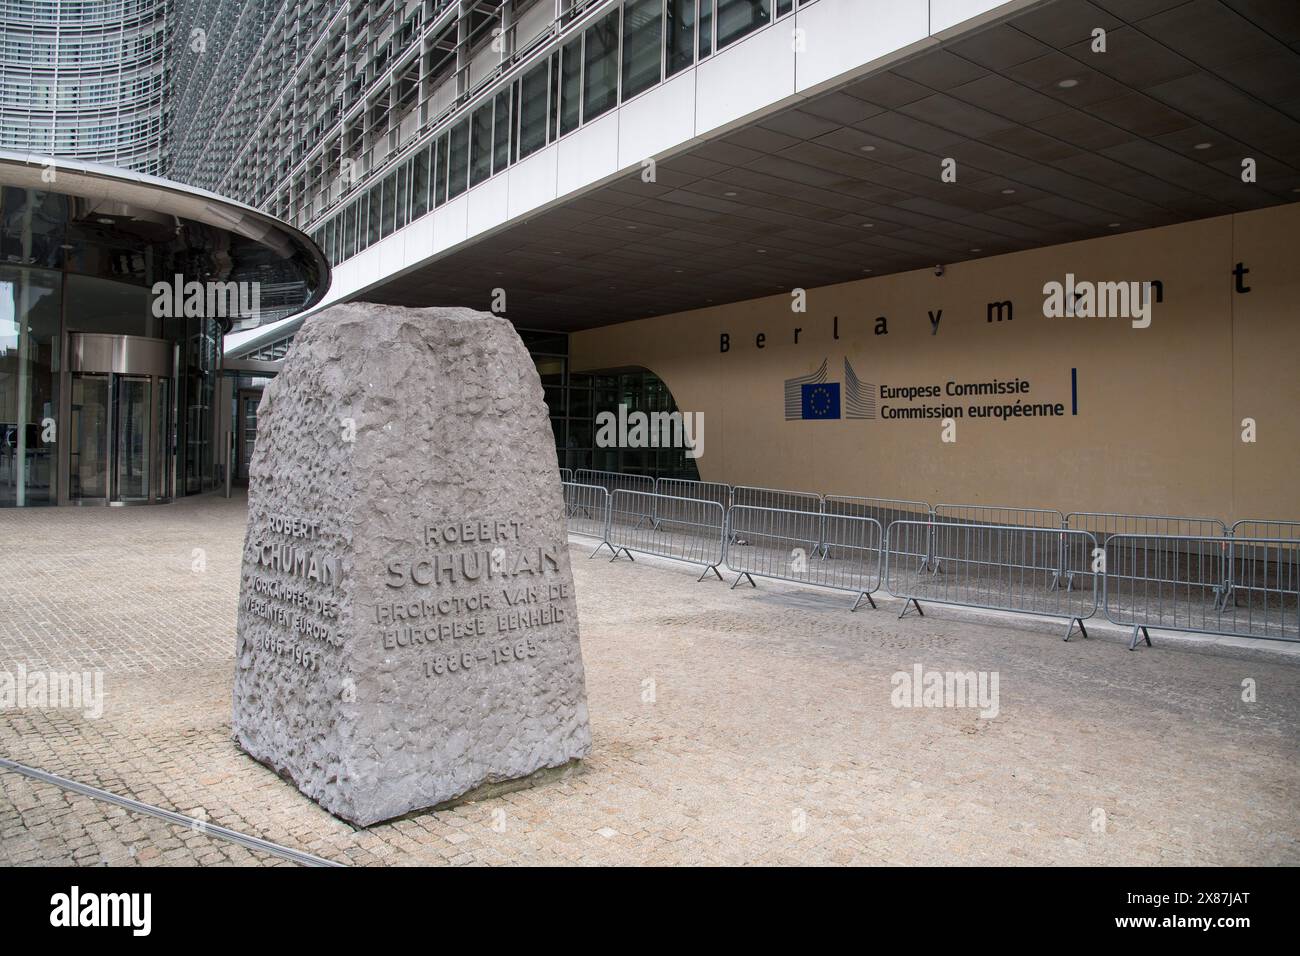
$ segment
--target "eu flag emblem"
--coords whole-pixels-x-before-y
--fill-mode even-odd
[[[834,383],[818,383],[802,385],[802,419],[841,419],[840,383]]]

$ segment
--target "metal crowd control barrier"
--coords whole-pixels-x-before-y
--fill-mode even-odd
[[[1300,541],[1300,521],[1261,519],[1240,519],[1232,525],[1229,532],[1232,537],[1278,539],[1285,540]]]
[[[562,482],[565,502],[565,514],[568,533],[595,538],[600,542],[592,553],[592,557],[604,547],[614,550],[608,539],[610,516],[610,495],[606,488],[593,485]]]
[[[1216,518],[1110,513],[1093,513],[1073,512],[1065,516],[1065,526],[1072,529],[1090,531],[1097,539],[1099,549],[1104,548],[1108,539],[1115,534],[1140,534],[1161,537],[1217,537],[1222,539],[1227,533],[1224,523]],[[1220,597],[1227,592],[1228,588],[1226,580],[1221,583]],[[1068,588],[1073,584],[1067,575],[1064,585]],[[1226,557],[1226,541],[1222,545]],[[1223,566],[1226,570],[1226,559]]]
[[[889,526],[887,537],[885,587],[890,595],[904,599],[900,619],[912,604],[922,614],[921,601],[1063,618],[1070,620],[1065,639],[1069,640],[1076,624],[1086,638],[1085,620],[1097,613],[1097,576],[1091,570],[1096,539],[1088,532],[1061,529],[937,521],[899,520]],[[934,560],[945,569],[943,574],[928,573],[911,559],[926,546],[927,539],[932,543]],[[1044,587],[1063,572],[1089,584],[1088,590],[1060,590]]]
[[[566,467],[560,467],[559,471],[562,483],[569,483],[573,482],[573,470]]]
[[[1038,508],[1020,508],[1001,506],[954,504],[936,504],[933,510],[933,518],[936,523],[965,523],[995,527],[999,526],[1042,529],[1063,529],[1065,525],[1064,515],[1059,510]],[[1062,560],[1045,585],[1049,588],[1055,588],[1063,577],[1061,572]],[[937,573],[942,570],[940,557],[933,557],[929,569]],[[1058,553],[1064,549],[1065,539],[1063,535],[1058,541]]]
[[[1129,649],[1135,649],[1140,637],[1151,647],[1149,628],[1293,641],[1300,640],[1300,540],[1293,538],[1233,538],[1131,534],[1113,534],[1105,547],[1104,613],[1111,622],[1133,628]],[[1231,582],[1232,601],[1222,592],[1226,581]]]
[[[604,487],[612,495],[616,492],[622,490],[653,494],[655,490],[655,479],[651,476],[587,469],[580,469],[575,472],[575,482]],[[640,517],[642,522],[653,522],[653,513],[649,511]]]
[[[663,520],[683,520],[693,516],[689,508],[685,510],[666,499],[694,501],[712,501],[720,505],[725,511],[729,507],[731,490],[730,486],[722,483],[670,478],[657,478],[655,485],[655,507],[654,520],[656,524]]]
[[[878,522],[882,528],[887,528],[895,520],[930,520],[932,511],[931,507],[927,502],[916,500],[836,495],[828,495],[823,498],[823,512],[828,516],[869,517]],[[931,554],[928,546],[915,556],[918,566],[925,567],[931,563]],[[823,550],[834,544],[829,535],[823,534]]]
[[[733,486],[730,505],[749,509],[788,511],[803,516],[790,527],[786,529],[814,555],[821,553],[821,528],[822,498],[821,494],[750,486]],[[749,511],[737,515],[729,512],[729,543],[745,543],[746,528],[742,525]]]
[[[1233,524],[1227,533],[1231,538],[1274,539],[1300,541],[1300,521],[1264,519],[1240,519]],[[1226,602],[1232,599],[1235,603],[1235,583],[1233,578],[1235,563],[1230,559],[1227,564],[1228,577],[1222,600]],[[1233,545],[1230,541],[1228,545],[1231,554]]]
[[[621,551],[633,561],[632,551],[705,566],[697,581],[701,580],[711,571],[722,581],[718,568],[725,558],[726,513],[718,502],[690,499],[671,499],[645,492],[618,490],[611,497],[608,539],[616,559]],[[648,525],[644,516],[656,513],[656,507],[672,514]]]
[[[852,610],[857,610],[864,598],[875,608],[872,593],[879,589],[881,581],[880,557],[883,535],[880,523],[873,518],[864,516],[825,515],[820,512],[803,512],[733,504],[728,513],[728,523],[734,529],[743,529],[728,546],[726,553],[727,568],[737,574],[733,589],[745,578],[755,588],[754,575],[812,586],[847,591],[856,595]],[[825,530],[829,549],[823,560],[813,560],[814,554],[806,548],[809,525]]]

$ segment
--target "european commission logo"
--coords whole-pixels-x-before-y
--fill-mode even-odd
[[[801,418],[805,420],[818,419],[839,419],[841,415],[841,399],[839,383],[813,383],[801,385],[802,411]]]
[[[819,368],[811,374],[785,380],[785,420],[806,420],[875,419],[877,415],[877,389],[875,385],[860,381],[849,361],[845,357],[843,389],[841,383],[828,380],[828,359],[824,359]]]

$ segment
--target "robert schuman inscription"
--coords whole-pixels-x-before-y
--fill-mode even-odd
[[[572,582],[557,580],[564,542],[533,546],[524,545],[518,520],[473,519],[430,524],[423,529],[423,543],[428,552],[409,559],[394,556],[386,563],[386,584],[393,592],[393,600],[374,606],[373,622],[378,626],[385,650],[429,647],[433,652],[423,658],[424,677],[433,677],[533,658],[545,650],[545,636],[540,629],[566,620],[567,605],[572,597]],[[477,587],[468,593],[444,594],[442,589],[463,584]],[[495,638],[489,644],[474,638]]]
[[[233,724],[236,743],[335,815],[364,826],[517,781],[542,782],[541,773],[585,757],[591,746],[577,617],[554,440],[535,366],[511,324],[496,316],[464,309],[410,309],[354,303],[328,309],[302,326],[281,373],[264,392],[250,474],[249,512],[239,609]]]
[[[325,647],[342,644],[337,631],[338,601],[329,595],[338,585],[341,573],[339,558],[309,546],[319,537],[319,522],[272,514],[267,523],[268,534],[256,550],[256,567],[249,578],[241,609],[284,630],[284,635],[262,633],[260,649],[264,652],[286,655],[301,667],[318,670]],[[282,535],[303,540],[304,544],[273,539]],[[310,586],[312,581],[321,588],[314,590]]]

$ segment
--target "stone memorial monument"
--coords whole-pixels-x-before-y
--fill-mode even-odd
[[[566,766],[589,753],[591,742],[563,503],[548,413],[534,363],[508,320],[462,308],[416,309],[349,303],[329,309],[304,323],[279,375],[263,393],[251,473],[239,606],[233,726],[236,743],[333,814],[365,826]]]

